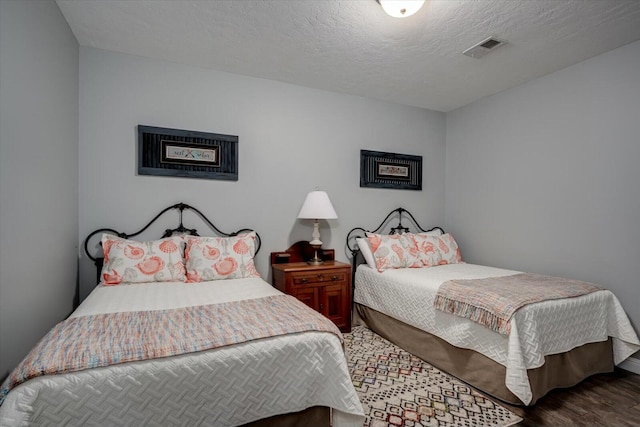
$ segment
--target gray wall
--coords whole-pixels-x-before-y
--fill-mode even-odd
[[[0,5],[0,161],[0,378],[4,377],[51,327],[70,313],[75,292],[77,272],[78,200],[78,44],[54,1],[1,1]]]
[[[413,211],[424,225],[441,224],[444,220],[445,117],[443,113],[204,69],[83,47],[80,51],[80,239],[93,230],[106,226],[129,232],[140,229],[156,212],[180,200],[198,207],[223,230],[231,231],[244,227],[254,228],[262,235],[263,246],[257,258],[257,269],[269,281],[269,252],[283,250],[298,240],[310,240],[312,228],[310,221],[295,220],[306,193],[317,187],[328,192],[339,218],[321,226],[321,238],[327,248],[335,248],[338,259],[347,260],[344,239],[348,231],[356,225],[376,226],[387,212],[400,205]],[[136,128],[137,124],[239,135],[239,180],[235,182],[171,177],[136,176]],[[359,149],[370,149],[423,156],[423,192],[359,188]],[[83,258],[81,262],[82,298],[92,289],[95,275],[92,264]],[[157,231],[147,234],[147,238],[158,238],[162,226]],[[175,214],[167,225],[177,226]]]
[[[636,42],[472,104],[447,114],[446,224],[461,245],[463,258],[471,262],[580,279],[602,284],[614,292],[628,313],[636,330],[640,330],[640,141],[640,42]]]

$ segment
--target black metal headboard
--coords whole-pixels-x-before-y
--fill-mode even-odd
[[[223,232],[214,225],[201,211],[196,208],[184,203],[178,203],[164,209],[159,213],[141,229],[132,233],[128,233],[120,232],[111,228],[100,228],[90,233],[84,240],[84,250],[89,259],[93,261],[96,266],[97,271],[98,283],[100,280],[100,275],[104,258],[99,256],[94,257],[89,249],[89,244],[94,236],[107,232],[114,234],[122,238],[128,239],[139,235],[152,225],[157,219],[167,212],[174,209],[178,210],[179,218],[179,223],[177,227],[172,229],[166,229],[161,237],[162,238],[168,237],[176,233],[182,233],[197,236],[199,235],[196,229],[186,228],[183,224],[183,211],[190,210],[194,212],[214,231],[221,237],[232,237],[244,232],[249,232],[254,230],[246,228],[230,233]],[[256,232],[256,253],[259,251],[261,244],[260,236]]]
[[[358,265],[365,263],[360,251],[356,239],[366,237],[366,233],[379,233],[393,216],[397,215],[398,224],[394,227],[389,227],[388,234],[409,233],[412,229],[402,224],[403,215],[407,216],[418,231],[427,232],[439,230],[444,234],[444,230],[440,227],[434,227],[430,229],[423,229],[411,213],[402,207],[400,207],[391,211],[384,219],[377,228],[369,230],[361,227],[355,227],[347,234],[346,245],[352,256],[352,279],[352,284],[355,284],[355,272]]]

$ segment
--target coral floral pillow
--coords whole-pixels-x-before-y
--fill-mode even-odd
[[[102,234],[102,244],[104,256],[104,262],[101,274],[102,283],[106,285],[116,285],[122,283],[134,283],[172,281],[185,281],[186,277],[183,259],[183,237],[171,237],[155,241],[143,242],[124,239],[110,234]]]
[[[440,265],[463,263],[459,248],[452,235],[449,233],[439,236],[431,235],[420,233],[412,235],[416,243],[418,250],[418,256],[424,266],[428,267]]]
[[[463,263],[463,262],[459,248],[456,242],[453,237],[450,233],[447,233],[438,237],[439,242],[438,242],[441,259],[438,263],[440,265],[444,264],[448,264]]]
[[[225,238],[219,237],[199,237],[187,236],[187,246],[185,252],[185,258],[187,282],[196,282],[225,279],[260,277],[255,267],[253,259],[256,246],[255,242],[256,238],[255,231],[237,236]]]
[[[410,235],[388,235],[370,234],[368,238],[374,257],[377,270],[381,272],[387,269],[396,268],[404,268],[408,267],[413,268],[424,266],[418,256],[418,250],[414,240]]]
[[[412,235],[418,249],[418,257],[426,268],[438,265],[441,258],[442,260],[439,248],[439,237],[432,234],[417,233]]]

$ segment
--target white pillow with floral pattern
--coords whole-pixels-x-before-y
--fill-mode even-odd
[[[374,257],[377,270],[381,272],[387,269],[398,268],[416,268],[424,266],[418,256],[418,249],[413,238],[409,235],[390,235],[370,234],[368,238]]]
[[[418,233],[412,235],[417,246],[418,250],[418,257],[426,268],[427,267],[437,266],[442,258],[439,248],[439,236],[434,235],[432,234]]]
[[[123,283],[136,283],[174,281],[180,281],[184,282],[186,278],[183,260],[184,246],[182,237],[175,236],[153,241],[143,242],[125,239],[117,236],[104,233],[101,239],[104,256],[104,261],[101,273],[102,283],[106,285],[117,285]]]
[[[418,256],[426,268],[439,265],[463,263],[459,248],[453,236],[449,233],[444,234],[440,236],[417,233],[419,234],[412,234],[418,248]]]
[[[253,258],[256,250],[256,232],[251,232],[232,237],[206,237],[186,236],[185,262],[187,278],[187,282],[196,282],[225,279],[260,277],[255,267]]]
[[[443,235],[438,237],[439,241],[438,243],[439,247],[440,256],[441,258],[438,263],[440,265],[446,264],[450,264],[463,263],[460,250],[457,243],[453,237],[449,232]]]

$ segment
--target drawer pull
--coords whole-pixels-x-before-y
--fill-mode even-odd
[[[331,279],[332,281],[336,281],[338,280],[338,276],[334,275],[333,275]]]
[[[308,281],[308,279],[306,278],[301,278],[300,281],[302,283],[307,283]]]

